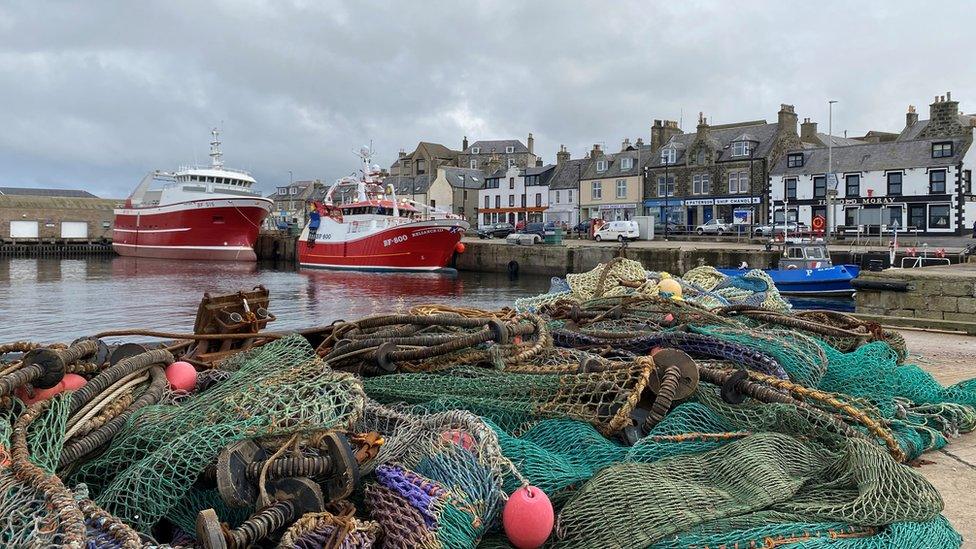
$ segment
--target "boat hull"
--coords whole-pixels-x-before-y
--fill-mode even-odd
[[[262,222],[270,211],[273,203],[265,198],[212,198],[155,207],[119,209],[115,211],[115,226],[113,232],[113,247],[119,255],[125,256],[170,259],[242,261],[256,261],[254,247]]]
[[[856,292],[850,282],[859,274],[859,267],[852,265],[842,265],[827,268],[811,269],[772,269],[764,270],[773,280],[780,294],[786,295],[809,296],[850,296]],[[748,272],[748,269],[718,269],[724,274],[731,276],[742,275]]]
[[[312,268],[379,271],[433,271],[446,269],[450,264],[458,243],[463,235],[465,227],[455,221],[433,220],[408,224],[387,228],[361,237],[338,242],[322,240],[310,244],[304,235],[298,242],[298,255],[301,268]]]

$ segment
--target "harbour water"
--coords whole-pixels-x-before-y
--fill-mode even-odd
[[[136,328],[191,332],[197,306],[204,292],[222,294],[263,285],[271,291],[271,310],[278,318],[268,329],[297,329],[399,309],[404,311],[415,305],[434,302],[456,306],[494,308],[512,304],[516,298],[547,292],[550,282],[548,277],[522,275],[513,280],[501,273],[460,272],[451,274],[377,273],[346,271],[301,270],[250,263],[174,261],[121,257],[93,257],[82,259],[24,258],[0,258],[0,342],[29,339],[45,342],[65,341],[104,330]],[[799,307],[844,308],[850,301],[829,302],[805,301]]]

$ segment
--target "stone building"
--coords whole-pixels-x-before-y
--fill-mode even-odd
[[[957,101],[949,93],[930,104],[930,119],[920,121],[914,107],[909,107],[904,128],[895,140],[880,141],[836,146],[829,153],[827,147],[791,149],[778,161],[771,172],[770,203],[774,205],[773,218],[795,220],[811,225],[814,218],[822,217],[839,230],[854,233],[859,231],[875,234],[897,227],[903,231],[934,235],[960,234],[976,221],[976,198],[972,192],[972,173],[976,155],[972,146],[976,116],[960,114]],[[836,174],[837,193],[832,212],[828,218],[828,168]]]
[[[111,239],[114,220],[114,208],[120,206],[121,200],[99,198],[87,191],[71,190],[0,187],[0,241],[97,241]]]
[[[444,166],[458,166],[457,161],[460,151],[453,150],[441,144],[428,142],[419,142],[414,151],[408,154],[401,150],[397,161],[392,164],[389,170],[389,175],[394,176],[416,177],[435,174],[438,168]]]
[[[307,203],[315,197],[316,192],[325,188],[321,181],[317,179],[311,180],[296,181],[287,185],[278,186],[274,192],[266,197],[274,201],[273,209],[264,223],[269,227],[286,228],[290,225],[304,226],[307,219],[308,208]]]
[[[523,168],[535,166],[538,158],[534,153],[534,138],[529,132],[526,145],[517,139],[501,140],[484,140],[476,141],[469,146],[467,136],[462,141],[462,151],[458,154],[456,165],[463,168],[478,169],[490,174],[500,169],[506,170],[512,167]]]
[[[549,182],[549,205],[544,214],[544,221],[560,224],[565,224],[571,228],[580,223],[579,191],[583,173],[587,171],[590,162],[589,158],[571,159],[570,154],[565,147],[561,145],[552,177]]]
[[[486,183],[479,191],[479,227],[493,223],[506,222],[516,225],[522,222],[541,222],[548,207],[549,193],[549,182],[556,167],[552,165],[541,166],[537,161],[537,165],[524,168],[513,166],[507,169],[500,169],[486,177]]]
[[[783,104],[774,123],[759,120],[712,126],[702,114],[694,134],[683,134],[673,121],[655,122],[652,132],[653,155],[648,163],[643,195],[645,212],[659,220],[665,218],[680,225],[694,226],[715,218],[722,218],[729,222],[748,224],[765,222],[767,215],[766,204],[768,173],[787,150],[800,148],[802,144],[797,129],[798,119],[793,106]]]
[[[444,210],[464,217],[471,227],[476,227],[478,222],[478,206],[479,190],[485,185],[485,177],[483,171],[465,168],[449,167],[442,167],[438,169],[436,178],[431,182],[427,193],[429,198],[428,205],[438,207]]]

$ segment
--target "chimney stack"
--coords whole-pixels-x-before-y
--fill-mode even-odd
[[[651,147],[655,152],[669,142],[672,136],[682,133],[676,121],[655,119],[651,131]]]
[[[906,127],[910,127],[915,125],[918,121],[919,118],[914,105],[909,105],[908,110],[906,114]]]
[[[801,141],[806,143],[821,144],[821,143],[817,135],[817,122],[812,122],[810,118],[805,118],[801,126],[801,131],[800,135]]]
[[[534,154],[534,138],[531,132],[528,135],[527,141],[527,145],[528,151],[530,154]]]
[[[603,152],[601,148],[600,144],[594,144],[590,153],[590,158],[595,159],[603,156]]]
[[[556,155],[556,161],[557,165],[562,164],[570,160],[571,156],[564,145],[560,145],[560,148]]]
[[[622,142],[621,148],[621,152],[623,152],[627,150],[631,146],[630,139],[628,138],[624,138]]]
[[[697,135],[698,139],[703,139],[707,137],[709,126],[707,122],[707,118],[703,114],[702,112],[699,112],[699,119],[697,127]]]
[[[958,102],[951,99],[951,92],[947,92],[945,96],[936,96],[936,100],[930,105],[930,111],[929,122],[919,136],[922,138],[930,138],[937,137],[944,138],[965,135],[969,131],[959,122],[958,111]]]
[[[781,108],[778,114],[778,131],[781,133],[786,133],[794,135],[797,135],[797,129],[798,117],[795,112],[794,105],[781,104]]]
[[[463,137],[462,146],[462,151],[467,150],[468,148],[468,140],[466,136]]]
[[[536,167],[541,167],[545,164],[543,164],[543,160],[541,158],[537,158],[535,164]]]

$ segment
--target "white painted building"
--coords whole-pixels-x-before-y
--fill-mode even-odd
[[[918,121],[911,108],[906,128],[895,141],[842,146],[832,148],[832,170],[837,176],[837,191],[831,218],[827,217],[828,167],[828,149],[824,147],[789,151],[770,172],[770,201],[774,220],[797,220],[813,227],[813,218],[821,216],[839,230],[876,234],[880,231],[890,231],[896,222],[900,230],[931,235],[961,234],[964,229],[971,229],[976,218],[976,201],[972,189],[972,174],[976,153],[972,145],[974,129],[972,116],[958,115],[958,103],[938,99],[932,104],[934,124],[930,120]],[[958,116],[958,124],[944,121],[951,116],[954,121]],[[944,108],[950,109],[948,115],[940,116]]]
[[[580,223],[579,189],[580,179],[588,166],[589,158],[570,160],[568,152],[563,148],[557,156],[557,164],[552,177],[549,182],[549,207],[544,213],[544,221],[551,222],[571,228]]]
[[[543,212],[549,207],[549,181],[553,174],[554,165],[523,168],[513,166],[503,170],[499,170],[485,178],[485,186],[479,190],[478,211],[478,219],[479,227],[501,222],[508,222],[514,225],[524,221],[533,222],[543,222]]]

